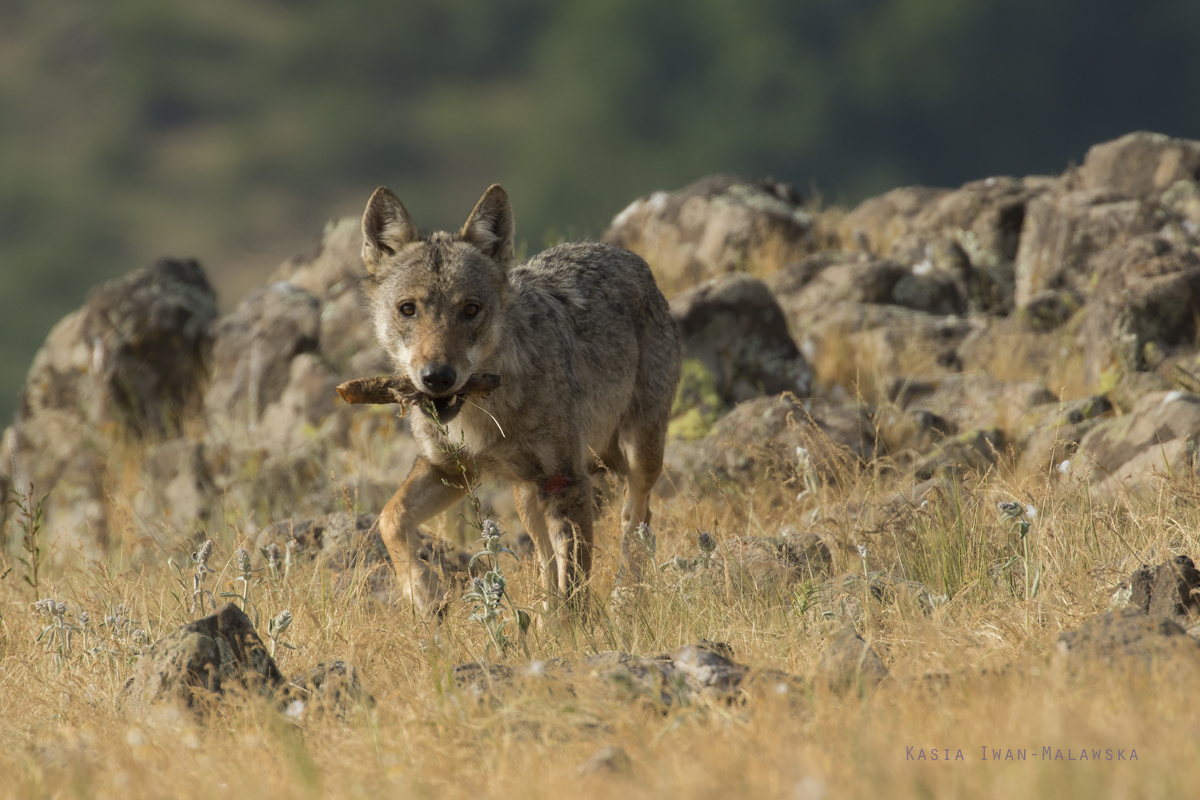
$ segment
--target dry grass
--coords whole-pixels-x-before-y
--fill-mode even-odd
[[[752,694],[731,705],[703,700],[672,709],[625,702],[583,679],[567,692],[532,692],[481,704],[456,689],[438,689],[447,665],[481,658],[487,636],[461,602],[439,628],[403,606],[382,606],[355,589],[335,593],[328,575],[310,565],[297,570],[287,583],[265,581],[255,588],[263,617],[289,607],[296,617],[279,662],[288,675],[335,657],[357,664],[377,702],[345,719],[326,717],[295,724],[258,698],[231,698],[205,721],[170,708],[134,718],[118,705],[119,689],[131,673],[132,649],[114,644],[97,624],[116,603],[124,603],[154,638],[189,620],[188,597],[165,562],[126,568],[120,558],[52,573],[43,592],[89,613],[97,638],[75,637],[73,651],[62,665],[36,639],[45,621],[30,609],[33,596],[14,561],[0,588],[0,795],[16,797],[561,797],[949,797],[1188,797],[1200,774],[1200,723],[1189,711],[1196,674],[1179,664],[1131,674],[1097,669],[1069,679],[1048,655],[1058,634],[1105,607],[1111,586],[1138,563],[1196,551],[1200,517],[1194,494],[1165,484],[1158,498],[1129,499],[1129,510],[1093,508],[1077,486],[1043,480],[1016,485],[998,477],[891,521],[863,511],[900,488],[871,472],[841,476],[797,505],[794,488],[764,483],[755,491],[658,504],[659,563],[676,554],[695,555],[694,532],[718,522],[719,535],[777,533],[781,525],[814,526],[832,543],[837,572],[862,570],[855,546],[867,546],[870,569],[895,568],[947,598],[928,615],[912,602],[872,603],[857,625],[892,670],[894,680],[864,697],[830,695],[819,681],[807,692]],[[728,579],[680,581],[670,569],[661,571],[635,607],[599,614],[592,625],[534,633],[527,642],[532,658],[575,657],[610,648],[652,655],[702,637],[731,643],[740,662],[810,676],[828,637],[848,623],[800,587],[779,592]],[[1038,597],[1026,604],[1013,582],[989,578],[989,569],[1020,552],[1016,535],[994,510],[997,498],[1035,505],[1031,560],[1043,573]],[[614,582],[618,524],[611,507],[597,526],[601,548],[593,588],[603,600]],[[601,745],[622,746],[632,758],[631,774],[578,777],[575,768]],[[1042,747],[1079,757],[1080,748],[1137,750],[1137,761],[1042,761]],[[524,562],[508,570],[518,603],[535,601],[534,568]],[[218,538],[216,585],[231,587],[234,533]],[[981,761],[982,747],[1024,750],[1024,762]]]

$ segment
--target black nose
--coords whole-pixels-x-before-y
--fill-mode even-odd
[[[430,393],[439,394],[449,391],[454,385],[456,381],[456,373],[450,365],[432,363],[424,366],[421,372],[421,379]]]

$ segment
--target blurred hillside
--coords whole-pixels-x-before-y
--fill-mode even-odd
[[[165,254],[199,257],[217,281],[225,308],[285,258],[315,243],[325,219],[359,212],[374,185],[386,182],[401,195],[420,225],[456,226],[488,183],[502,181],[515,199],[519,234],[533,251],[549,236],[598,234],[613,214],[641,194],[719,171],[774,175],[807,190],[819,186],[827,202],[852,202],[903,183],[954,185],[989,174],[1059,172],[1091,144],[1138,128],[1197,138],[1200,132],[1200,63],[1193,45],[1200,28],[1200,5],[1182,0],[1136,4],[1075,0],[850,0],[634,3],[629,0],[356,0],[213,0],[191,3],[0,0],[0,419],[7,419],[31,356],[58,317],[77,306],[90,286]]]

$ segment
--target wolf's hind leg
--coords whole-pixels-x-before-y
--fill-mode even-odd
[[[391,558],[400,588],[419,608],[441,610],[449,590],[447,581],[432,564],[437,560],[431,551],[424,560],[418,556],[423,544],[419,532],[419,525],[447,508],[465,494],[461,476],[437,467],[423,457],[418,457],[406,479],[382,511],[379,522],[382,538]]]
[[[643,424],[633,429],[628,437],[622,435],[622,449],[628,464],[626,501],[622,510],[621,559],[617,577],[618,586],[642,583],[646,563],[653,555],[639,538],[638,529],[643,524],[649,525],[651,518],[649,503],[650,493],[662,470],[662,460],[664,448],[665,427]]]

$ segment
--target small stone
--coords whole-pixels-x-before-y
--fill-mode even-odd
[[[603,746],[576,768],[576,775],[582,777],[601,774],[627,774],[631,771],[632,765],[631,759],[623,748],[612,746]]]

